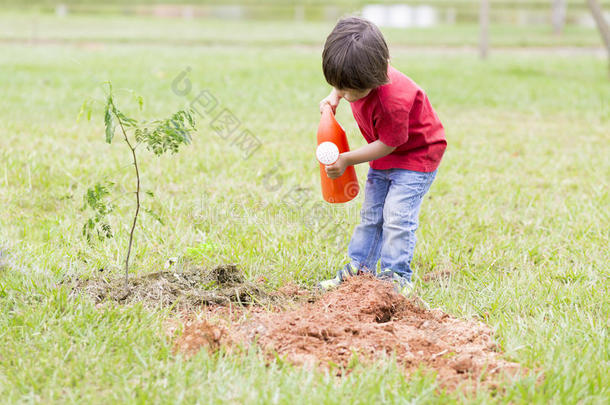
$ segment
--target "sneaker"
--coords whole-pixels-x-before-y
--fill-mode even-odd
[[[353,266],[349,263],[342,268],[338,271],[336,277],[323,281],[318,284],[319,289],[326,291],[337,287],[344,281],[348,278],[354,276],[358,274],[358,270]]]
[[[405,278],[394,273],[392,277],[391,281],[397,293],[405,297],[409,297],[413,291],[414,287],[412,283]]]
[[[404,296],[405,297],[409,297],[413,290],[413,284],[405,278],[399,275],[391,270],[386,270],[382,271],[376,271],[376,277],[388,281],[392,283],[396,292]]]

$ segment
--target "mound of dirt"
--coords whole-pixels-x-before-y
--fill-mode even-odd
[[[211,269],[197,268],[187,269],[181,272],[173,271],[156,272],[139,277],[133,277],[129,279],[129,286],[126,290],[123,278],[108,279],[104,278],[82,279],[77,277],[62,282],[71,286],[73,294],[85,293],[94,299],[98,303],[109,300],[124,304],[140,302],[149,307],[173,307],[183,309],[195,308],[210,304],[225,305],[232,303],[242,304],[263,303],[268,303],[276,299],[276,295],[267,293],[260,285],[246,281],[242,272],[234,265],[223,265]]]
[[[250,314],[247,320],[236,320],[214,325],[208,320],[202,320],[187,324],[182,335],[176,342],[176,350],[192,355],[203,346],[212,351],[223,345],[230,347],[238,345],[247,346],[256,342],[272,359],[277,355],[295,364],[324,367],[334,363],[346,370],[353,356],[357,355],[360,361],[369,361],[393,354],[408,374],[422,367],[436,371],[441,386],[451,389],[467,380],[488,380],[490,376],[503,372],[513,373],[519,369],[518,365],[502,360],[492,339],[493,333],[489,327],[479,321],[455,319],[439,310],[426,310],[419,307],[414,300],[408,300],[396,293],[391,285],[368,276],[358,276],[350,279],[334,291],[327,293],[315,302],[302,304],[295,309],[277,312],[259,311]]]

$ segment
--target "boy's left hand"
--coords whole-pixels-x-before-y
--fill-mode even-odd
[[[348,159],[343,155],[345,154],[340,154],[338,159],[334,164],[325,166],[326,173],[329,178],[334,179],[340,177],[344,173],[346,169],[349,165]]]

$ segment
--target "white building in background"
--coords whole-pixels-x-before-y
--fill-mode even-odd
[[[438,24],[438,13],[436,8],[427,5],[413,6],[403,4],[385,5],[374,4],[376,5],[366,5],[362,11],[362,17],[367,19],[382,27],[406,28],[413,27],[430,27]]]

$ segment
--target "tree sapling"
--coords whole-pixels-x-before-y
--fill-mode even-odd
[[[137,150],[140,145],[145,145],[148,150],[159,156],[167,152],[177,153],[181,145],[190,143],[192,134],[195,130],[195,123],[190,110],[181,110],[173,114],[169,118],[157,120],[139,121],[126,115],[117,107],[111,83],[107,82],[108,90],[104,108],[105,139],[107,143],[112,144],[117,128],[130,152],[134,168],[135,182],[135,208],[129,234],[129,241],[124,263],[125,275],[125,292],[128,293],[128,285],[129,263],[138,215],[141,209],[151,214],[160,222],[160,218],[151,211],[143,208],[141,204],[142,194],[140,170],[138,164],[138,155]],[[94,215],[83,225],[83,234],[90,242],[92,234],[96,234],[100,240],[113,237],[114,235],[107,219],[108,214],[113,211],[114,205],[106,200],[110,193],[109,189],[114,183],[102,184],[98,183],[88,189],[84,197],[85,207],[89,207]],[[79,117],[86,111],[89,120],[91,116],[91,104],[89,100],[84,102]],[[141,111],[143,104],[142,97],[136,97]]]

